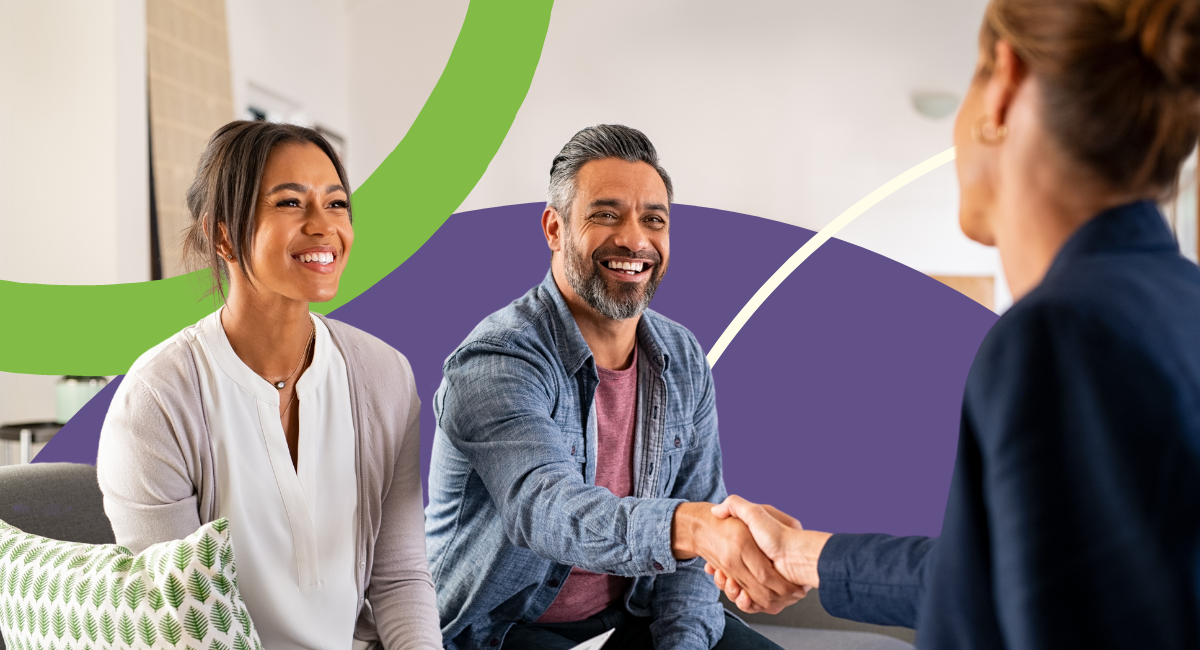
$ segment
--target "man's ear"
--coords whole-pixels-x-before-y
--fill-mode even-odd
[[[542,217],[542,223],[543,231],[547,241],[548,246],[552,251],[557,252],[561,251],[563,247],[563,239],[566,234],[565,224],[561,216],[555,208],[547,206]]]
[[[1002,39],[996,42],[994,56],[994,70],[987,84],[984,97],[984,109],[990,123],[999,126],[1006,125],[1008,111],[1020,87],[1029,74],[1028,67],[1008,42]]]

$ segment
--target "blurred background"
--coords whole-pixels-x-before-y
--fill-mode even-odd
[[[233,118],[294,122],[319,129],[337,146],[357,187],[402,139],[440,76],[467,11],[466,0],[0,0],[0,242],[0,279],[28,283],[87,284],[138,282],[184,273],[179,254],[180,233],[188,222],[182,198],[211,131]],[[577,129],[596,123],[623,123],[643,130],[653,140],[676,184],[677,202],[730,210],[817,230],[880,185],[951,146],[952,119],[974,68],[984,0],[744,0],[735,3],[710,0],[559,0],[555,5],[537,74],[506,140],[461,211],[544,199],[550,160]],[[1000,313],[1012,303],[994,251],[968,241],[957,228],[957,186],[949,164],[908,186],[845,228],[839,237],[935,277]],[[0,374],[0,424],[43,422],[49,432],[109,379]],[[1195,261],[1197,246],[1196,167],[1192,157],[1176,201],[1165,207],[1186,254]],[[9,462],[19,440],[0,441],[0,463]],[[38,314],[2,314],[3,318],[33,318]]]

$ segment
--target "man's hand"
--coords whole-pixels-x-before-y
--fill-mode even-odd
[[[754,504],[736,496],[729,496],[725,502],[710,509],[717,518],[737,518],[746,524],[756,544],[767,557],[771,559],[774,567],[785,579],[799,587],[802,597],[812,588],[820,586],[817,565],[821,551],[831,534],[804,530],[799,521],[771,506]],[[736,577],[711,563],[706,569],[714,577],[714,581],[738,607],[748,612],[764,611],[752,592],[748,593]]]
[[[757,611],[776,613],[803,597],[806,590],[786,581],[759,548],[746,525],[739,519],[730,517],[720,518],[712,513],[713,505],[706,503],[684,503],[676,509],[672,525],[672,546],[675,557],[682,560],[699,556],[705,559],[709,566],[719,569],[733,581],[745,588],[739,590]]]

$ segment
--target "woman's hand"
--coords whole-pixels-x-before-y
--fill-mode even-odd
[[[759,548],[772,562],[775,568],[784,578],[801,587],[806,596],[808,589],[819,587],[817,565],[821,551],[831,534],[805,530],[798,520],[769,505],[755,504],[735,495],[731,495],[721,504],[712,507],[712,514],[719,518],[735,517],[746,524]],[[752,613],[762,610],[739,585],[718,569],[709,565],[705,570],[714,577],[715,583],[741,610]]]

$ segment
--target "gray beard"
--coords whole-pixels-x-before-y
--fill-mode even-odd
[[[644,290],[638,285],[630,283],[618,283],[621,288],[610,292],[605,280],[596,267],[596,262],[586,258],[574,246],[568,232],[565,238],[564,259],[564,269],[568,282],[574,291],[590,306],[605,317],[614,320],[627,320],[639,316],[647,307],[654,295],[661,278],[660,265],[656,265]]]

